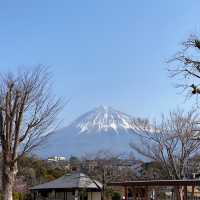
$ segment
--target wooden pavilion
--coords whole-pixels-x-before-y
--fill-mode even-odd
[[[33,195],[34,199],[35,200],[101,200],[101,198],[102,184],[97,181],[92,179],[88,176],[83,173],[77,172],[72,172],[74,173],[67,174],[53,181],[38,185],[30,189]]]
[[[123,199],[126,200],[200,200],[200,180],[195,180],[191,179],[193,180],[151,180],[133,181],[115,182],[109,183],[109,187],[110,185],[114,190],[119,191],[123,191]]]

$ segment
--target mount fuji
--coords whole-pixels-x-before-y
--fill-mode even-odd
[[[134,133],[136,129],[133,125],[133,117],[122,112],[116,110],[111,107],[100,106],[84,114],[79,117],[68,126],[57,131],[50,135],[43,149],[39,150],[39,155],[43,157],[54,156],[52,155],[67,156],[73,155],[78,156],[82,156],[86,154],[94,154],[100,151],[107,151],[114,153],[129,153],[131,150],[130,146],[130,142],[135,141],[137,137]]]

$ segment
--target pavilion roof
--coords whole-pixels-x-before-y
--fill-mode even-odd
[[[101,190],[102,186],[103,185],[99,182],[90,178],[90,177],[83,173],[77,172],[72,172],[74,173],[67,174],[55,180],[42,184],[36,186],[31,188],[31,190],[35,190],[52,189],[72,189],[79,188],[92,189]]]

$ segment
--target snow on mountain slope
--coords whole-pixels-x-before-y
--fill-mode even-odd
[[[55,155],[64,156],[68,156],[73,155],[80,156],[84,155],[88,153],[93,153],[97,152],[101,150],[108,150],[114,153],[127,153],[131,151],[130,146],[130,142],[136,140],[136,135],[132,133],[134,133],[135,129],[132,122],[132,117],[126,114],[116,110],[110,107],[100,106],[82,115],[77,119],[70,124],[69,126],[55,132],[48,140],[45,146],[38,153],[43,157]]]
[[[73,122],[73,123],[70,125],[80,129],[79,133],[92,133],[97,131],[101,132],[102,131],[109,131],[107,130],[112,129],[117,133],[122,130],[126,131],[130,129],[135,129],[132,125],[132,117],[126,114],[116,110],[110,107],[101,106],[83,115]]]

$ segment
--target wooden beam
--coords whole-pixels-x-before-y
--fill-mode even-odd
[[[194,185],[196,186],[200,186],[200,180],[147,180],[145,181],[130,181],[118,182],[114,182],[108,183],[108,186],[139,186],[176,186],[190,186]]]

